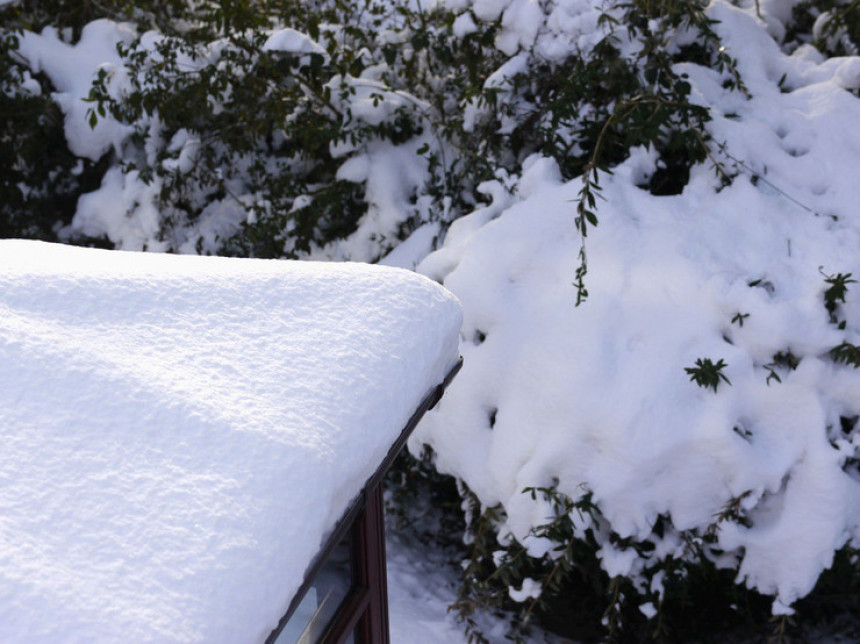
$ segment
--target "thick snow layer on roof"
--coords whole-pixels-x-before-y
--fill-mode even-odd
[[[422,399],[441,381],[456,361],[461,310],[454,297],[426,278],[399,269],[362,265],[172,256],[72,248],[35,242],[1,241],[0,246],[0,556],[0,641],[53,642],[262,642],[284,612],[323,539],[376,468]]]

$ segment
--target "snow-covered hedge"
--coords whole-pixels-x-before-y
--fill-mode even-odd
[[[856,177],[860,138],[850,124],[860,120],[860,58],[826,58],[812,46],[795,41],[781,48],[773,37],[787,32],[779,16],[715,1],[705,10],[711,27],[736,64],[672,63],[672,70],[689,84],[689,100],[707,110],[708,162],[694,165],[680,195],[655,196],[646,189],[664,164],[659,149],[635,146],[611,174],[595,173],[567,182],[554,159],[529,157],[510,197],[501,185],[485,187],[494,203],[454,222],[443,245],[417,268],[442,282],[464,301],[463,374],[413,440],[413,448],[430,445],[438,468],[459,478],[469,492],[475,546],[460,607],[467,612],[505,586],[527,615],[581,575],[608,595],[604,626],[616,634],[633,607],[659,631],[664,610],[675,608],[690,585],[735,581],[772,597],[774,614],[791,615],[795,601],[809,594],[838,551],[855,553],[860,545],[860,361],[860,300],[852,276],[860,275]],[[561,10],[585,5],[557,2],[534,37],[512,16],[509,29],[536,49],[550,46]],[[584,239],[572,222],[577,203],[589,209],[588,192],[599,181],[598,226]],[[571,286],[587,242],[589,298],[578,308]],[[667,53],[699,42],[679,28],[668,33]],[[496,2],[505,25],[508,12],[534,4]],[[599,562],[599,571],[583,563],[590,558]]]
[[[444,401],[412,439],[416,455],[431,447],[435,466],[460,482],[473,546],[458,607],[463,615],[489,599],[520,605],[523,621],[575,589],[606,608],[605,627],[659,629],[696,585],[718,588],[705,600],[733,604],[722,592],[748,587],[770,597],[774,613],[788,615],[839,553],[842,570],[856,578],[860,428],[860,319],[856,161],[860,153],[860,66],[856,1],[560,0],[290,0],[213,2],[13,0],[0,4],[0,102],[3,192],[21,197],[1,203],[1,233],[172,252],[383,261],[419,270],[441,281],[465,303],[464,370]],[[11,119],[25,108],[66,138],[55,155],[39,155],[38,132]],[[52,220],[32,204],[56,192],[66,199]]]

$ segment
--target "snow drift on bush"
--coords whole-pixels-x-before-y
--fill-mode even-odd
[[[641,148],[611,174],[600,176],[605,200],[598,203],[599,225],[587,239],[589,299],[577,309],[573,285],[580,239],[573,222],[582,181],[562,182],[553,161],[534,156],[526,165],[511,204],[499,188],[493,204],[453,223],[444,244],[417,268],[457,294],[466,308],[461,347],[466,365],[443,402],[422,424],[410,443],[416,454],[424,443],[434,448],[437,468],[463,480],[486,508],[501,503],[507,518],[499,535],[512,535],[539,558],[549,547],[533,530],[551,520],[548,504],[523,493],[525,487],[552,487],[575,500],[590,492],[604,523],[598,555],[607,574],[629,576],[647,591],[644,569],[663,559],[685,559],[689,542],[711,531],[722,554],[716,565],[736,568],[741,581],[775,598],[774,612],[784,613],[811,589],[840,547],[860,544],[860,477],[856,466],[860,444],[860,370],[834,360],[831,350],[845,342],[856,343],[860,332],[860,297],[848,274],[860,275],[857,164],[860,153],[860,100],[848,90],[860,88],[860,59],[824,59],[809,46],[785,56],[751,12],[716,1],[709,10],[753,97],[724,89],[716,71],[685,64],[695,101],[712,109],[715,158],[734,179],[723,189],[711,168],[698,165],[682,195],[656,198],[641,188],[655,169],[656,155]],[[726,363],[716,387],[696,386],[697,360]],[[611,544],[609,534],[655,544],[652,554]],[[579,537],[591,525],[588,516],[575,520]],[[658,516],[671,522],[659,535],[654,530]],[[844,299],[831,289],[841,280],[847,288]]]

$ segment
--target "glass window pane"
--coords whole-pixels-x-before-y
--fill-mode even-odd
[[[351,534],[347,535],[335,548],[313,581],[306,595],[276,640],[276,644],[316,644],[322,635],[352,586],[351,567]]]

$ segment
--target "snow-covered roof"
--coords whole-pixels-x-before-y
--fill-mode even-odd
[[[84,249],[8,239],[0,242],[0,559],[0,642],[261,642],[277,624],[323,540],[383,458],[416,408],[457,362],[461,312],[457,300],[432,281],[401,269],[363,265],[177,256]]]

